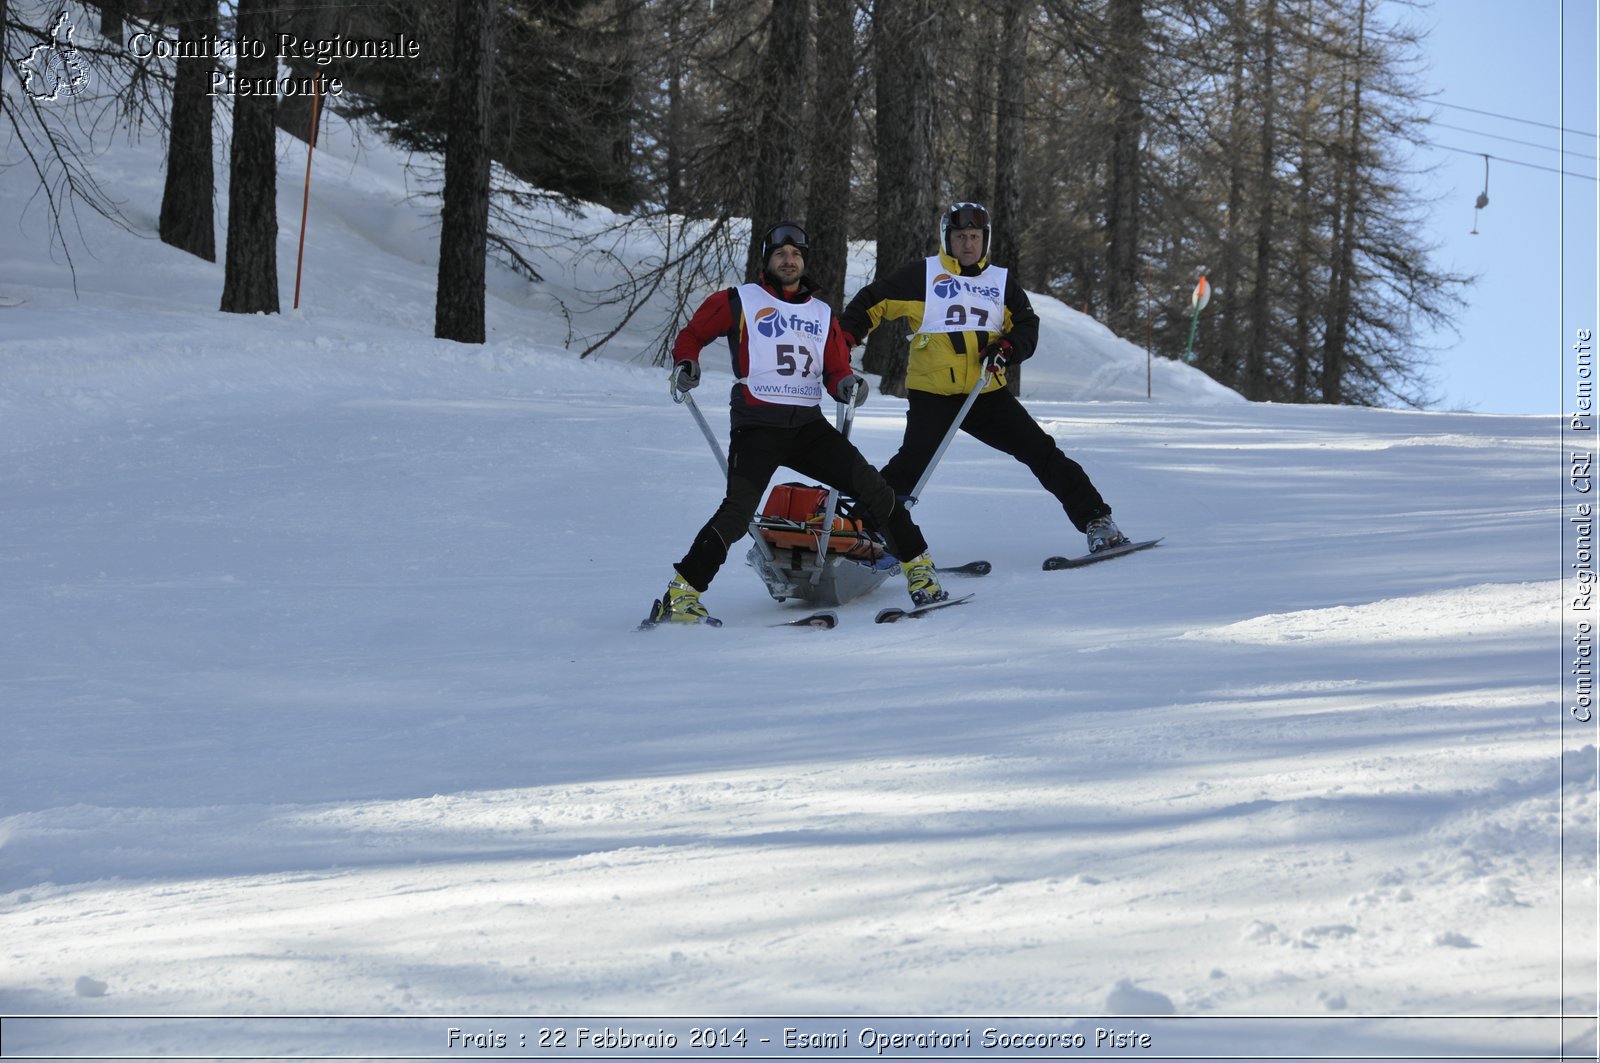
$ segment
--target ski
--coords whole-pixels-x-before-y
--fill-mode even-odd
[[[639,623],[636,630],[641,631],[647,631],[662,626],[690,626],[679,623],[667,621],[660,621],[648,617]],[[722,620],[714,618],[707,618],[697,622],[701,626],[722,627]]]
[[[777,627],[797,627],[821,629],[832,629],[838,625],[838,615],[832,609],[809,614],[792,620],[784,621],[768,626]]]
[[[983,560],[980,560],[949,568],[940,567],[937,570],[940,575],[981,576],[989,574],[992,570],[992,566],[990,562]]]
[[[961,605],[975,596],[970,593],[959,597],[949,598],[908,609],[896,608],[887,608],[878,612],[874,619],[875,624],[893,623],[903,619],[918,617],[930,612],[951,606]]]
[[[1054,556],[1047,558],[1043,564],[1043,569],[1047,571],[1080,567],[1137,552],[1154,546],[1163,541],[1163,537],[1150,540],[1126,543],[1096,552],[1076,557]]]

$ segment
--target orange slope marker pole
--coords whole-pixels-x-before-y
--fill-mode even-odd
[[[319,130],[319,109],[322,80],[322,73],[318,71],[313,94],[310,135],[303,195],[302,214],[297,255],[296,277],[293,308],[297,310],[300,305],[300,297],[305,233],[308,213],[311,166]]]

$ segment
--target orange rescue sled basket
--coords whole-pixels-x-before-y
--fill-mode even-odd
[[[773,486],[761,513],[753,525],[758,534],[777,551],[798,549],[815,553],[821,543],[828,490],[820,486],[786,483]],[[865,529],[862,521],[843,512],[847,504],[842,502],[837,508],[827,546],[827,552],[862,561],[875,561],[884,555],[883,543]]]

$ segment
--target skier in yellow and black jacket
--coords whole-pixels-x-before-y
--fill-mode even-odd
[[[904,319],[913,331],[906,378],[909,408],[901,449],[880,471],[898,495],[907,496],[922,476],[968,395],[986,372],[990,376],[962,423],[962,431],[1022,462],[1062,506],[1073,526],[1086,535],[1091,553],[1128,541],[1111,518],[1111,510],[1080,464],[1067,457],[1005,385],[1005,366],[1030,358],[1038,344],[1039,320],[1022,286],[1009,270],[989,262],[991,229],[988,211],[980,204],[965,202],[952,205],[940,218],[940,254],[913,261],[867,285],[852,298],[839,319],[846,343],[853,347],[885,320]]]

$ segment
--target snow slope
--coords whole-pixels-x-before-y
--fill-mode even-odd
[[[8,735],[0,759],[0,1001],[7,1057],[441,1057],[482,1036],[479,1058],[535,1056],[541,1027],[674,1030],[685,1058],[921,1057],[913,1041],[883,1049],[865,1030],[1054,1032],[1101,1058],[1536,1056],[1592,1052],[1595,1004],[1595,737],[1561,727],[1561,430],[1557,419],[1249,405],[1183,366],[1161,360],[1147,402],[1143,351],[1042,297],[1046,341],[1027,371],[1029,409],[1092,474],[1131,534],[1168,536],[1160,549],[1079,571],[1043,574],[1039,560],[1082,543],[1022,467],[965,439],[953,446],[916,513],[942,561],[992,560],[974,604],[914,624],[874,627],[871,613],[904,597],[898,580],[847,606],[835,632],[770,629],[787,612],[734,557],[706,597],[725,629],[632,630],[721,492],[711,454],[647,357],[648,315],[602,357],[578,361],[562,342],[604,329],[600,316],[566,316],[602,278],[550,260],[544,287],[496,273],[486,346],[431,340],[434,217],[409,192],[396,154],[339,129],[318,149],[303,313],[251,318],[216,314],[222,271],[153,240],[162,161],[149,143],[120,144],[99,162],[140,232],[85,219],[69,272],[17,167],[0,173],[0,293],[28,300],[0,312],[0,690]],[[304,149],[282,140],[280,272],[288,307]],[[896,449],[904,403],[874,395],[852,436],[880,464]],[[774,1041],[695,1052],[690,1021],[722,1019]],[[844,1040],[780,1052],[783,1025]],[[1038,1058],[978,1044],[960,1058]]]

